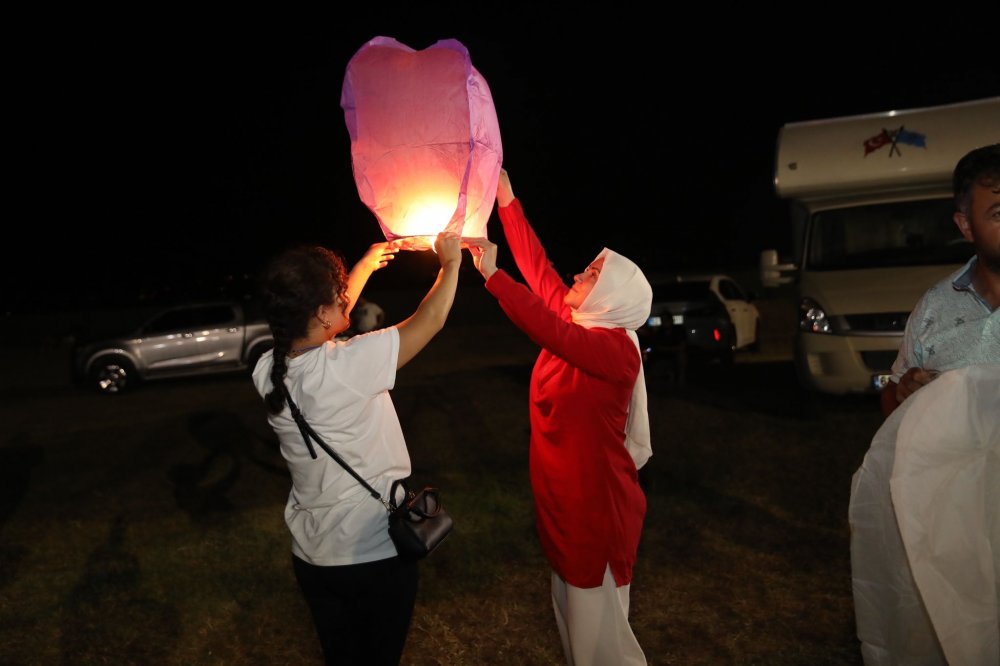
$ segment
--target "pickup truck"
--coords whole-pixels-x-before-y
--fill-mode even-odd
[[[235,301],[187,303],[163,308],[144,319],[140,325],[120,335],[86,343],[81,342],[74,347],[74,375],[77,381],[102,394],[117,395],[133,388],[141,382],[158,379],[246,371],[251,372],[261,355],[273,347],[273,338],[269,327],[263,317],[255,312],[251,304]]]

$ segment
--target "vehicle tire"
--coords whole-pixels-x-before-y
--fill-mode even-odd
[[[106,395],[117,395],[132,389],[137,384],[139,379],[134,367],[129,360],[121,356],[108,356],[97,359],[88,373],[91,387],[99,393]]]
[[[734,365],[737,349],[737,335],[735,325],[730,325],[729,332],[729,340],[730,342],[728,348],[719,353],[718,358],[723,367],[728,367]]]
[[[761,333],[760,328],[760,321],[758,318],[755,323],[754,336],[754,340],[748,347],[748,351],[756,352],[760,350],[760,337]]]
[[[259,344],[251,349],[247,357],[247,374],[252,376],[254,370],[261,356],[269,350],[273,348],[273,343],[269,343],[267,344]]]
[[[723,367],[730,367],[734,365],[735,361],[735,349],[731,348],[720,353],[717,358],[720,363]]]

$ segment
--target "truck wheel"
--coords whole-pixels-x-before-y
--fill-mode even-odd
[[[273,343],[267,344],[259,344],[250,351],[247,357],[247,374],[252,375],[257,363],[262,355],[273,347]]]
[[[722,352],[718,355],[718,359],[720,363],[723,367],[730,367],[734,365],[735,361],[735,350],[733,347]]]
[[[127,359],[119,356],[109,356],[98,359],[92,366],[89,374],[91,386],[99,393],[107,395],[115,395],[120,394],[132,388],[138,381],[135,369]]]

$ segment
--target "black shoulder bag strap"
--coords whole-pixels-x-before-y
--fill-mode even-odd
[[[304,439],[312,458],[316,460],[317,456],[310,440],[312,439],[363,486],[370,493],[372,497],[380,501],[390,514],[395,508],[394,504],[387,501],[372,487],[330,447],[323,441],[309,424],[291,398],[287,386],[283,385],[285,396],[293,417]],[[393,492],[399,481],[393,483]]]

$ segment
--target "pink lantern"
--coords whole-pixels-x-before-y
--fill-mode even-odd
[[[405,248],[423,249],[432,246],[435,235],[446,230],[468,237],[486,237],[486,226],[493,207],[502,159],[502,147],[495,108],[487,83],[471,63],[467,49],[455,39],[442,40],[419,52],[388,37],[375,37],[358,50],[347,65],[342,91],[341,103],[350,137],[353,171],[360,198],[375,215],[387,240],[401,240]]]

